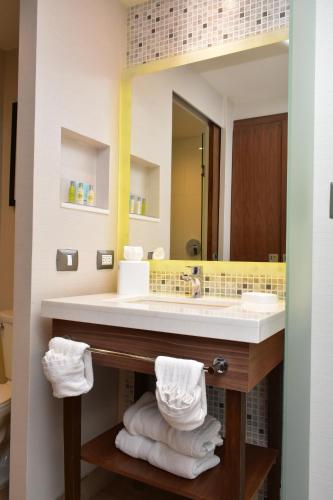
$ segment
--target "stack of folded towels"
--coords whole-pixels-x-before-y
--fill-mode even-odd
[[[203,369],[203,365],[195,361],[181,360],[170,358],[158,357],[154,368],[157,376],[156,395],[148,391],[134,404],[126,410],[123,420],[125,428],[120,431],[116,438],[116,447],[125,453],[135,458],[146,460],[152,465],[187,479],[194,479],[205,471],[219,464],[220,458],[214,454],[215,447],[223,445],[223,441],[220,434],[221,426],[220,422],[212,416],[207,415],[207,408]]]

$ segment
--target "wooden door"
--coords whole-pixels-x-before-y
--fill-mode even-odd
[[[209,166],[208,189],[208,209],[207,232],[207,260],[218,260],[219,230],[219,217],[220,195],[220,170],[221,148],[221,127],[209,121]]]
[[[275,255],[278,261],[284,260],[286,240],[286,176],[287,154],[287,114],[275,115],[236,121],[234,122],[233,143],[232,203],[231,210],[231,260],[240,261],[267,261]]]

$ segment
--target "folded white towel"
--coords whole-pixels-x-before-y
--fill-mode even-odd
[[[156,398],[152,392],[146,392],[137,402],[132,405],[125,411],[123,419],[124,424],[128,432],[133,435],[141,435],[156,441],[162,442],[179,453],[197,458],[204,457],[210,452],[214,451],[215,447],[224,444],[220,434],[221,428],[221,423],[214,417],[207,415],[202,425],[191,431],[180,431],[170,426],[162,416],[158,408]]]
[[[179,430],[188,431],[192,430],[203,424],[207,411],[206,387],[205,385],[204,364],[196,361],[159,356],[155,362],[155,371],[157,379],[156,388],[156,396],[159,409],[162,415],[171,426]]]
[[[53,390],[54,397],[61,398],[81,395],[90,391],[93,385],[93,373],[91,353],[88,349],[90,346],[81,342],[77,342],[58,337],[53,337],[49,343],[49,350],[43,358],[42,363],[45,376],[51,382]]]
[[[146,460],[152,465],[176,475],[189,479],[194,479],[207,470],[219,464],[220,458],[212,452],[208,453],[204,458],[196,458],[183,455],[171,449],[166,445],[162,443],[156,442],[146,437],[140,436],[133,436],[128,433],[126,429],[122,429],[118,434],[115,441],[116,447],[125,453],[135,458]]]

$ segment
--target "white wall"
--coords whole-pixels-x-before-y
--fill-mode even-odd
[[[130,244],[142,244],[147,241],[148,243],[144,245],[145,252],[150,251],[159,246],[164,246],[168,257],[170,246],[171,174],[172,140],[172,97],[173,91],[210,119],[222,127],[224,126],[224,119],[223,98],[199,75],[187,67],[183,67],[158,73],[136,77],[133,82],[132,115],[132,131],[131,154],[161,166],[160,185],[160,216],[161,222],[149,224],[130,220]]]
[[[234,120],[258,117],[262,116],[266,116],[288,112],[288,100],[287,96],[282,98],[269,100],[267,101],[253,101],[246,103],[234,103]]]
[[[14,260],[14,242],[15,220],[15,208],[8,205],[11,144],[12,108],[12,103],[17,101],[18,58],[18,50],[12,50],[3,52],[3,70],[0,69],[0,78],[3,77],[3,92],[0,91],[0,98],[2,101],[2,115],[0,109],[0,119],[3,128],[2,133],[2,160],[0,202],[0,274],[1,278],[0,291],[0,310],[12,309],[13,305]]]
[[[11,500],[52,500],[63,492],[62,430],[61,402],[52,398],[50,388],[41,371],[41,360],[51,333],[51,323],[40,318],[41,299],[49,297],[110,291],[115,288],[115,272],[95,270],[96,249],[116,247],[117,173],[118,149],[118,105],[120,77],[124,59],[126,18],[124,9],[118,1],[62,0],[55,3],[51,0],[22,0],[20,34],[17,210],[14,323],[14,370],[12,416]],[[110,178],[111,215],[107,216],[66,210],[59,207],[60,179],[60,147],[62,126],[111,145]],[[113,371],[100,369],[96,371],[95,389],[84,400],[84,440],[113,424],[117,410],[117,379]],[[70,247],[79,249],[79,271],[75,273],[57,273],[55,269],[56,249]]]
[[[333,220],[329,218],[329,188],[333,178],[332,124],[333,120],[333,71],[331,62],[333,46],[333,34],[332,30],[333,12],[332,2],[328,0],[316,1],[315,80],[315,110],[313,204],[313,257],[311,358],[310,440],[310,474],[309,499],[326,499],[333,498],[333,399],[332,395],[333,377],[332,365],[333,361],[333,337],[332,333],[333,319],[333,266],[332,262],[333,248]]]

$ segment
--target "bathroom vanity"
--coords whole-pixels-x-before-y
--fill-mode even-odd
[[[80,459],[127,477],[131,478],[184,497],[199,500],[251,500],[268,476],[269,500],[279,499],[280,479],[280,461],[282,426],[282,367],[284,347],[284,304],[280,303],[274,312],[268,313],[243,311],[239,299],[193,299],[151,296],[122,299],[111,293],[42,301],[42,316],[53,319],[53,336],[61,336],[88,343],[91,347],[94,363],[114,368],[135,371],[135,399],[145,391],[147,374],[154,374],[154,360],[159,355],[188,358],[204,363],[206,372],[206,384],[225,389],[225,443],[220,451],[222,463],[194,480],[183,479],[153,467],[147,463],[130,457],[115,448],[115,437],[121,425],[115,427],[81,446],[81,397],[64,398],[65,500],[80,500]],[[245,444],[246,423],[246,394],[267,375],[269,390],[269,448]]]

